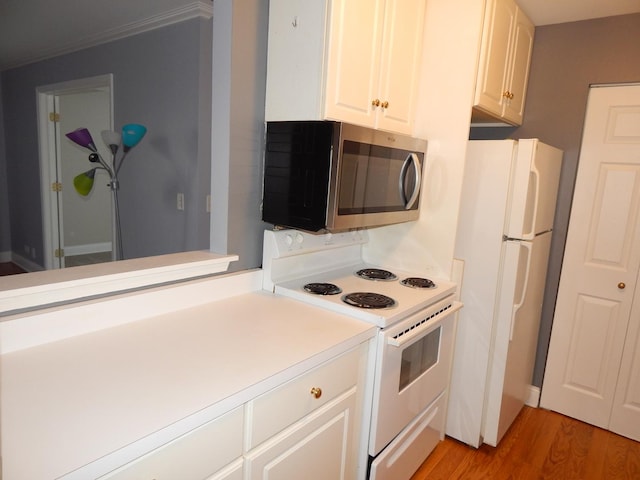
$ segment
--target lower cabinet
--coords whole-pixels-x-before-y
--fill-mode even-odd
[[[356,479],[366,466],[359,465],[362,422],[365,397],[362,386],[366,375],[368,342],[284,384],[215,419],[100,478],[104,480],[140,480],[144,479],[165,480],[250,480],[254,479],[287,480],[302,478],[306,480]]]
[[[289,480],[297,478],[308,480],[347,479],[355,478],[355,459],[351,450],[353,443],[353,430],[356,407],[356,387],[347,392],[294,425],[247,454],[245,461],[246,476],[247,480]]]
[[[239,462],[240,468],[240,477],[233,476],[233,472],[229,473],[227,466],[242,457],[243,449],[243,436],[244,414],[243,407],[239,407],[202,426],[195,429],[109,474],[100,478],[112,480],[139,480],[143,479],[168,480],[172,479],[189,480],[201,480],[212,476],[216,479],[230,479],[241,478],[242,461]],[[222,475],[217,477],[218,471]],[[226,470],[228,475],[224,474]]]

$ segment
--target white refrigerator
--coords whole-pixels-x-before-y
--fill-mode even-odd
[[[467,152],[455,253],[455,257],[463,262],[463,276],[460,293],[464,306],[459,314],[446,431],[448,435],[477,448],[482,442],[496,446],[525,403],[535,391],[531,386],[555,209],[563,152],[533,139],[520,140],[470,140]]]

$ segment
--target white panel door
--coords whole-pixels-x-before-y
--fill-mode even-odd
[[[541,401],[542,406],[604,428],[609,428],[613,408],[615,424],[627,423],[626,433],[634,432],[637,439],[640,431],[640,389],[638,385],[639,361],[634,353],[638,345],[638,305],[632,315],[640,258],[640,85],[596,87],[590,92],[576,185],[547,363]]]

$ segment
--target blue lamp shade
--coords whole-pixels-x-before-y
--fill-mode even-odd
[[[83,196],[87,196],[91,192],[94,182],[96,168],[94,168],[76,176],[73,180],[74,188],[79,194]]]
[[[75,130],[66,134],[69,139],[75,143],[81,146],[89,149],[93,152],[97,151],[95,144],[91,135],[87,128],[79,128]]]
[[[122,143],[124,147],[125,151],[136,146],[139,143],[146,133],[147,130],[145,126],[137,124],[128,124],[123,126],[122,131]]]

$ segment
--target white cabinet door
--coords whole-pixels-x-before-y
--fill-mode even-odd
[[[513,0],[488,0],[486,6],[482,43],[479,61],[474,106],[479,109],[495,117],[518,125],[522,123],[522,116],[524,109],[530,62],[533,44],[534,26]]]
[[[169,480],[173,479],[188,480],[200,480],[208,477],[242,456],[243,448],[243,407],[239,407],[234,410],[180,437],[121,468],[116,471],[101,478],[112,480],[137,480],[143,478],[153,478],[159,480]]]
[[[518,8],[516,13],[515,24],[515,28],[509,68],[509,74],[506,91],[509,92],[508,98],[503,97],[504,104],[503,117],[508,121],[518,125],[522,124],[524,111],[526,94],[528,82],[530,62],[533,48],[534,32],[534,27],[531,21],[526,17],[522,11]]]
[[[245,469],[248,480],[288,480],[300,478],[307,480],[318,480],[355,478],[355,451],[353,443],[353,423],[356,419],[357,389],[354,387],[332,401],[250,452],[246,457]]]
[[[239,458],[231,464],[226,467],[222,469],[212,476],[205,480],[244,480],[244,471],[243,467],[244,463],[244,458]]]
[[[577,178],[547,362],[541,400],[541,406],[603,428],[611,428],[640,441],[640,393],[637,356],[638,310],[636,289],[640,264],[640,84],[632,86],[595,87],[590,90]]]
[[[418,93],[418,85],[421,61],[424,21],[426,5],[426,0],[387,0],[385,6],[385,17],[378,93],[374,100],[379,99],[381,103],[377,110],[376,128],[391,131],[408,134],[412,133]]]
[[[508,78],[508,66],[509,56],[515,23],[516,7],[512,0],[489,0],[486,5],[485,19],[478,71],[478,78],[476,87],[475,104],[485,110],[498,116],[502,115],[504,96]]]
[[[370,127],[374,127],[376,110],[372,103],[374,99],[378,98],[381,49],[384,8],[384,0],[333,0],[331,4],[330,31],[329,36],[330,40],[326,70],[325,118],[343,121]]]

